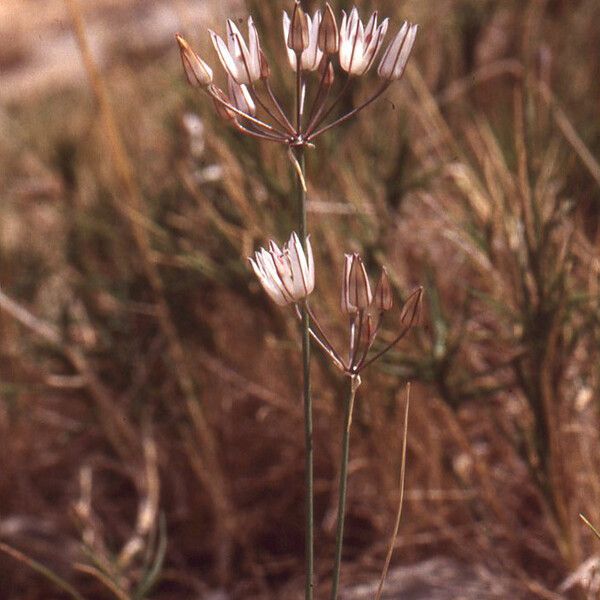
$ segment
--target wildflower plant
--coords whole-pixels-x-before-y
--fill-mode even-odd
[[[315,288],[315,269],[312,249],[307,232],[305,160],[305,149],[314,145],[318,137],[353,117],[380,97],[392,83],[402,77],[416,39],[417,25],[405,22],[385,45],[390,20],[381,18],[376,10],[364,23],[356,7],[338,19],[329,3],[309,16],[297,0],[291,12],[283,11],[282,24],[285,59],[294,74],[295,99],[293,108],[285,107],[271,86],[271,70],[252,17],[247,18],[247,37],[232,20],[227,20],[225,38],[210,30],[210,37],[225,76],[225,86],[219,87],[215,82],[213,67],[196,53],[182,36],[177,35],[183,67],[189,83],[212,98],[217,115],[245,135],[286,146],[297,177],[298,231],[281,247],[272,241],[248,260],[268,296],[280,306],[292,306],[301,322],[302,339],[306,496],[306,564],[305,597],[312,600],[314,587],[313,438],[310,363],[311,338],[347,377],[348,387],[345,405],[345,424],[342,444],[335,560],[331,591],[332,600],[337,599],[342,551],[350,429],[355,395],[361,381],[360,373],[402,339],[418,319],[422,295],[421,287],[410,294],[400,313],[399,328],[393,340],[373,351],[385,315],[393,306],[391,285],[384,267],[373,293],[362,258],[357,254],[345,255],[341,297],[341,312],[348,320],[348,351],[339,351],[321,326],[307,299]],[[336,113],[352,84],[373,69],[380,82],[360,104],[340,114]]]

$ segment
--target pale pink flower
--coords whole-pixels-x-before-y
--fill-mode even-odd
[[[312,18],[307,14],[303,15],[307,22],[308,38],[308,46],[302,51],[300,63],[301,70],[309,71],[313,71],[317,69],[324,53],[318,47],[319,30],[322,17],[321,11],[316,11]],[[291,20],[286,11],[283,11],[283,31],[289,63],[294,71],[297,69],[297,59],[295,51],[288,46],[287,41],[289,38],[289,32],[291,24]]]
[[[374,12],[365,27],[360,19],[356,6],[351,12],[349,16],[344,12],[340,29],[339,59],[341,68],[350,74],[360,76],[367,72],[371,66],[383,42],[388,26],[388,19],[386,18],[378,26],[378,13]]]
[[[314,290],[314,260],[310,240],[306,238],[306,255],[296,233],[292,233],[290,239],[280,249],[275,242],[271,241],[268,249],[262,248],[256,252],[254,258],[249,258],[252,267],[262,286],[269,296],[280,306],[295,303],[307,297]]]
[[[248,46],[238,28],[232,20],[227,20],[227,44],[214,32],[210,31],[211,38],[220,60],[227,73],[239,84],[251,84],[260,79],[261,73],[260,42],[252,17],[248,17],[248,33],[249,41]]]
[[[405,22],[391,42],[383,55],[378,68],[378,75],[381,77],[390,81],[400,79],[403,74],[413,46],[415,41],[418,28],[417,24],[410,24]]]

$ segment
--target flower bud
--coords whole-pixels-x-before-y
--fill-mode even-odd
[[[323,82],[324,86],[329,87],[333,84],[335,77],[335,72],[333,66],[326,56],[324,55],[319,65],[319,74],[323,78]],[[324,74],[325,68],[326,70]]]
[[[371,304],[372,298],[372,294],[368,278],[364,264],[360,256],[356,252],[352,255],[345,255],[344,278],[342,288],[342,300],[341,305],[342,311],[349,314],[353,314],[358,311],[366,309]]]
[[[180,49],[180,54],[185,73],[189,83],[194,87],[206,87],[212,83],[213,79],[213,72],[209,65],[200,58],[191,48],[187,41],[181,35],[175,35]]]
[[[422,306],[423,287],[419,287],[410,294],[403,306],[400,317],[400,322],[410,328],[419,320]]]
[[[373,302],[375,307],[380,311],[386,311],[391,309],[393,302],[391,286],[389,280],[385,267],[382,267],[381,275],[375,289]]]
[[[297,54],[301,54],[309,45],[309,32],[307,18],[298,0],[295,5],[288,34],[287,42],[287,46]]]
[[[391,42],[384,54],[378,68],[378,75],[384,79],[390,81],[399,79],[402,77],[416,38],[418,27],[417,25],[405,22]]]
[[[326,5],[321,22],[318,35],[318,46],[320,50],[327,54],[335,54],[339,48],[339,33],[335,17],[332,9],[329,3],[326,3]]]

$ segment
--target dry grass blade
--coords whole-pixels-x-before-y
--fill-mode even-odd
[[[130,600],[129,595],[118,587],[116,583],[111,580],[106,574],[93,566],[79,563],[75,563],[74,568],[81,572],[89,575],[101,582],[103,586],[110,590],[114,596],[120,600]]]
[[[23,563],[46,578],[66,593],[76,600],[85,600],[85,598],[72,586],[55,573],[40,563],[8,545],[0,541],[0,551],[5,553],[18,561]]]
[[[386,577],[388,572],[401,520],[402,511],[404,500],[405,479],[406,457],[409,407],[410,403],[410,381],[406,388],[406,399],[404,417],[403,435],[402,450],[400,479],[399,502],[394,526],[387,553],[378,588],[375,596],[375,600],[380,600],[382,595]]]
[[[580,519],[586,524],[598,539],[600,539],[600,533],[596,528],[583,514],[579,514]]]
[[[566,139],[572,147],[595,181],[600,187],[600,165],[592,153],[583,141],[565,112],[560,106],[546,83],[540,82],[539,86],[540,92],[544,100],[553,110],[553,115],[556,123]]]

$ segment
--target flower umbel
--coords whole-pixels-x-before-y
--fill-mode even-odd
[[[315,340],[327,353],[332,359],[335,365],[350,376],[357,376],[363,369],[396,345],[419,319],[423,291],[420,286],[409,295],[401,310],[399,319],[401,328],[393,340],[374,354],[369,354],[380,330],[385,313],[392,308],[393,302],[391,287],[386,269],[383,267],[373,295],[365,267],[360,255],[356,254],[345,254],[344,273],[342,282],[341,311],[349,317],[349,349],[347,358],[343,358],[342,354],[336,350],[321,327],[314,313],[310,310],[311,322],[311,334]]]
[[[233,20],[227,20],[225,39],[210,30],[211,40],[227,76],[227,93],[213,83],[213,69],[193,51],[185,39],[178,34],[177,38],[186,75],[191,85],[207,92],[219,107],[217,112],[241,132],[254,137],[298,147],[308,145],[324,132],[346,121],[381,96],[394,81],[402,77],[415,41],[418,26],[405,23],[388,46],[379,64],[377,72],[383,83],[362,104],[330,120],[335,108],[340,106],[351,81],[366,74],[374,63],[381,48],[388,28],[388,18],[379,21],[379,14],[375,11],[364,25],[355,7],[347,15],[343,10],[339,31],[335,14],[328,3],[311,17],[302,10],[299,0],[296,0],[291,16],[283,11],[284,48],[290,65],[295,74],[295,114],[289,115],[270,86],[271,71],[261,47],[258,33],[251,16],[247,21],[248,36],[246,40]],[[334,70],[335,63],[348,75],[331,102],[329,97],[336,80]]]
[[[312,250],[309,238],[306,239],[306,255],[297,233],[292,233],[290,239],[280,249],[274,241],[269,242],[269,249],[261,248],[256,252],[254,258],[249,258],[250,263],[263,288],[271,298],[280,306],[297,303],[307,297],[314,290],[314,263]]]

